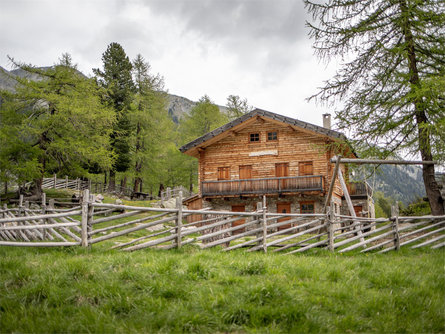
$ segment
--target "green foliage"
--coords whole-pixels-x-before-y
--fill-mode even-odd
[[[242,116],[243,115],[249,112],[253,109],[248,103],[247,99],[241,99],[239,96],[235,95],[230,95],[227,97],[227,101],[226,106],[228,110],[227,115],[228,113],[228,119],[231,121]]]
[[[133,190],[139,191],[138,186],[144,181],[145,186],[151,189],[158,187],[168,170],[164,168],[168,152],[169,142],[172,142],[173,132],[173,121],[169,118],[166,106],[167,104],[167,98],[164,89],[164,79],[159,75],[154,75],[150,73],[150,66],[141,55],[138,55],[133,62],[133,73],[136,89],[130,111],[130,117],[134,131],[132,135],[132,174],[135,180]]]
[[[387,333],[391,332],[436,333],[445,331],[445,316],[443,312],[445,276],[443,266],[443,250],[403,250],[382,255],[374,254],[333,255],[326,252],[296,256],[285,256],[278,254],[258,254],[239,251],[224,253],[217,250],[200,251],[188,246],[178,251],[147,250],[130,253],[106,250],[106,246],[96,244],[90,251],[78,248],[58,249],[0,248],[0,327],[3,332],[70,332],[181,333],[256,332],[260,333],[355,332]]]
[[[383,217],[387,218],[391,217],[391,206],[395,203],[394,199],[385,197],[383,193],[379,191],[378,191],[374,193],[375,212],[376,218],[383,218]]]
[[[314,46],[321,59],[330,60],[335,57],[340,57],[345,62],[333,78],[327,82],[313,98],[329,103],[341,102],[341,108],[336,110],[337,124],[340,128],[351,132],[362,152],[366,156],[386,158],[396,152],[408,153],[414,156],[421,156],[423,161],[444,159],[445,79],[445,36],[444,32],[445,20],[445,5],[444,1],[392,0],[345,1],[331,0],[323,2],[304,1],[317,24],[308,24],[311,29],[311,35],[315,40]],[[424,165],[424,181],[427,194],[434,213],[443,215],[445,207],[435,180],[434,165]]]
[[[61,63],[50,68],[40,69],[24,64],[15,64],[20,68],[28,73],[37,75],[40,79],[36,81],[31,81],[25,78],[17,78],[18,84],[14,93],[1,92],[2,100],[0,111],[1,126],[0,131],[0,167],[3,177],[15,179],[19,182],[42,178],[46,172],[53,173],[57,172],[74,174],[78,176],[85,175],[86,171],[83,167],[87,164],[96,164],[102,168],[110,168],[114,157],[109,154],[109,132],[115,121],[115,116],[110,109],[102,105],[100,99],[101,91],[93,80],[87,78],[77,71],[69,56],[65,54],[61,59]]]
[[[127,171],[130,166],[131,161],[130,150],[131,143],[129,142],[132,131],[131,124],[128,113],[134,90],[134,84],[132,78],[132,64],[121,45],[117,43],[111,43],[102,56],[103,66],[103,71],[99,69],[93,69],[98,84],[105,89],[105,93],[102,98],[105,104],[112,107],[116,114],[117,122],[111,135],[111,144],[116,156],[116,160],[111,171],[113,176],[115,171],[122,172]]]
[[[417,200],[411,203],[405,208],[401,210],[401,214],[404,216],[415,216],[430,215],[431,213],[431,209],[429,205],[428,201],[426,201],[422,198],[418,198]]]
[[[178,128],[179,134],[178,140],[181,145],[185,144],[229,122],[227,116],[221,113],[218,107],[211,101],[209,97],[205,95],[200,99],[196,105],[190,112],[190,114],[185,116],[181,121]],[[197,184],[197,172],[198,164],[196,159],[182,154],[177,157],[178,166],[183,166],[186,173],[182,176],[188,179],[189,188]]]

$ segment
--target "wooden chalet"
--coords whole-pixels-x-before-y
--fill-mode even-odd
[[[329,160],[338,154],[352,158],[356,157],[347,142],[347,138],[341,133],[330,129],[330,115],[325,113],[322,127],[260,109],[255,110],[204,135],[181,147],[179,151],[199,159],[199,193],[184,202],[191,209],[199,209],[203,207],[239,212],[256,210],[257,204],[266,194],[268,212],[293,213],[318,213],[323,210],[334,167]],[[369,215],[369,204],[368,187],[362,184],[350,184],[352,200],[357,202],[356,211],[360,216]],[[343,206],[343,194],[340,183],[336,180],[332,201],[336,211],[340,214]],[[343,174],[348,175],[346,166],[342,165]]]

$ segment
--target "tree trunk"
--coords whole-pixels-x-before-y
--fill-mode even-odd
[[[139,189],[142,187],[142,179],[139,177],[135,177],[133,189],[133,193],[134,191],[135,193],[139,191],[139,192],[143,192]]]
[[[161,183],[159,187],[158,196],[160,199],[161,197],[162,190],[163,192],[165,189],[164,185]]]
[[[424,126],[428,125],[428,119],[425,110],[422,97],[416,94],[416,90],[421,88],[421,84],[417,64],[417,58],[414,39],[411,29],[411,24],[409,20],[408,8],[405,0],[400,0],[399,2],[402,15],[405,19],[402,23],[402,30],[405,39],[409,72],[409,80],[412,85],[411,91],[414,97],[413,103],[415,110],[415,117],[417,126],[418,134],[419,151],[421,155],[422,161],[429,161],[433,160],[431,149],[431,143],[427,128]],[[423,165],[423,178],[426,192],[433,215],[445,215],[444,200],[441,195],[439,187],[435,178],[435,170],[434,165]]]
[[[116,175],[114,170],[110,170],[109,175],[109,179],[108,192],[112,192],[115,191],[115,187],[116,181],[115,179]]]
[[[8,182],[6,179],[4,182],[4,188],[5,196],[8,192]]]

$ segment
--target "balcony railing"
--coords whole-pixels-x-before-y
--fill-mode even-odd
[[[352,182],[347,184],[348,192],[351,197],[356,196],[372,196],[372,189],[368,183],[366,182]]]
[[[213,181],[202,181],[202,196],[237,195],[256,194],[277,193],[294,192],[317,191],[323,191],[323,176],[319,175],[314,176],[281,177],[254,179],[231,180]]]

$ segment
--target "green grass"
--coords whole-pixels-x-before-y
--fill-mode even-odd
[[[243,250],[225,253],[217,249],[204,251],[191,247],[169,251],[146,250],[130,253],[106,250],[110,245],[105,243],[88,251],[80,248],[54,249],[10,248],[0,246],[0,332],[93,332],[98,333],[158,332],[169,333],[189,332],[216,333],[230,332],[281,333],[312,332],[392,332],[437,333],[445,331],[445,279],[443,250],[404,250],[387,254],[362,254],[340,255],[318,250],[305,255],[287,256],[276,254],[247,253]]]

